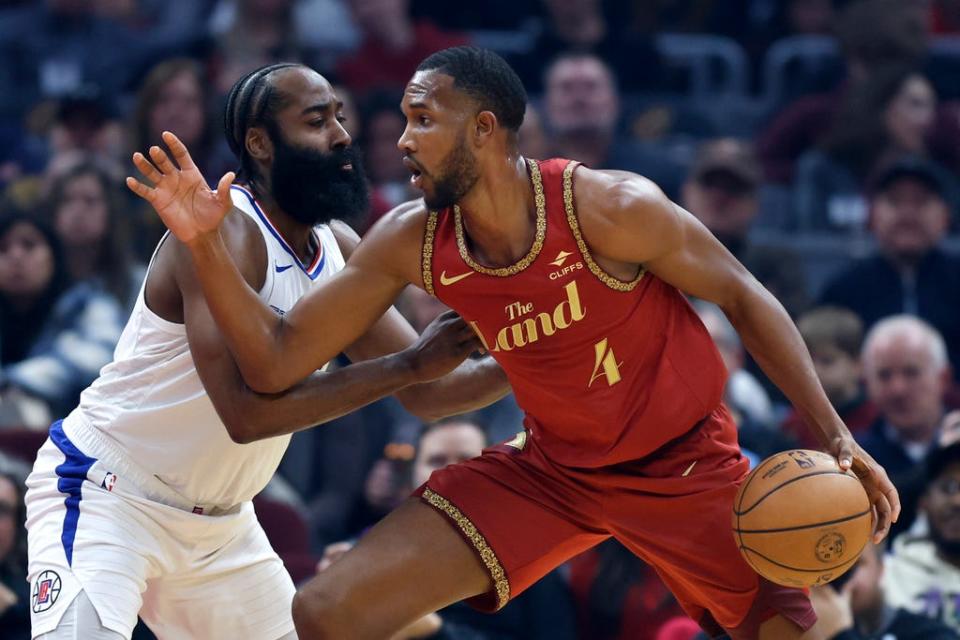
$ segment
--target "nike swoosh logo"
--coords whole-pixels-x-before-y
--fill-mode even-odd
[[[447,277],[445,271],[441,272],[440,280],[441,284],[445,286],[449,286],[454,284],[474,274],[476,272],[471,271],[455,276]]]
[[[277,273],[281,273],[293,267],[293,264],[284,265],[282,266],[278,264],[275,264],[275,268]]]

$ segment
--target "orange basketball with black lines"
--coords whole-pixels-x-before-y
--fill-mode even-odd
[[[852,567],[870,538],[873,524],[871,504],[859,479],[851,472],[842,472],[835,458],[823,452],[808,450],[790,450],[771,456],[758,465],[744,480],[734,501],[733,524],[735,539],[744,558],[761,575],[771,581],[785,586],[802,587],[826,584]]]

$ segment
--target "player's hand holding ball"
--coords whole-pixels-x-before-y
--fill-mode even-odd
[[[874,509],[864,485],[852,471],[842,469],[835,457],[823,452],[808,450],[791,450],[771,456],[758,465],[743,482],[734,502],[733,525],[735,540],[746,561],[761,575],[771,581],[785,586],[806,587],[828,583],[852,567],[870,539],[874,528]],[[853,457],[855,468],[857,456],[844,449],[842,453]]]

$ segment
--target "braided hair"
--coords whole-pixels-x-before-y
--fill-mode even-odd
[[[224,115],[224,133],[230,148],[239,161],[238,180],[245,181],[255,190],[253,182],[256,176],[255,165],[246,148],[245,140],[247,131],[252,127],[262,124],[266,126],[272,135],[276,133],[274,115],[286,104],[286,97],[280,92],[276,91],[269,81],[269,77],[273,72],[284,69],[297,67],[306,68],[304,64],[286,62],[264,66],[249,73],[235,83],[228,94]]]

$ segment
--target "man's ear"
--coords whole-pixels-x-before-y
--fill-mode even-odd
[[[496,131],[499,123],[495,114],[488,110],[479,112],[475,118],[475,128],[474,137],[476,146],[483,146],[488,143]]]
[[[247,151],[251,157],[262,162],[268,162],[272,159],[274,152],[274,147],[272,141],[264,128],[258,126],[249,128],[246,134],[245,144]]]

